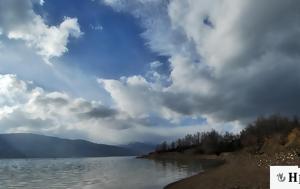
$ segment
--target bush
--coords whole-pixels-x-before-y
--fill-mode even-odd
[[[157,146],[156,152],[169,152],[174,151],[181,152],[185,150],[190,148],[197,147],[199,153],[204,154],[219,154],[223,152],[235,151],[236,150],[240,148],[239,137],[236,135],[230,133],[226,133],[223,135],[214,130],[213,130],[209,132],[203,132],[201,133],[199,132],[193,135],[187,135],[183,138],[179,139],[176,141],[169,144],[165,142]]]
[[[157,152],[176,151],[181,152],[187,149],[195,147],[197,148],[198,153],[205,154],[219,154],[223,152],[230,152],[238,150],[246,147],[250,147],[256,150],[260,149],[264,143],[266,139],[275,135],[280,135],[282,139],[285,139],[290,132],[295,128],[300,128],[300,123],[298,117],[295,116],[293,119],[286,118],[279,115],[274,115],[267,118],[261,117],[257,119],[254,123],[250,124],[243,130],[238,135],[226,132],[225,134],[221,134],[214,130],[207,132],[198,132],[193,135],[189,134],[182,138],[170,143],[164,142],[157,147]]]
[[[283,137],[281,138],[286,138],[289,133],[295,128],[300,128],[299,121],[297,117],[292,118],[294,119],[289,119],[285,117],[283,117],[279,115],[274,115],[267,118],[261,117],[256,120],[253,124],[251,124],[242,131],[240,137],[242,146],[244,147],[253,146],[261,147],[263,144],[266,138],[269,138],[275,135],[280,135]]]

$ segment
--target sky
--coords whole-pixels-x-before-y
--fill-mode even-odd
[[[238,132],[259,116],[266,116],[279,113],[286,116],[299,115],[300,77],[300,2],[296,0],[243,0],[187,0],[0,0],[0,133],[36,133],[73,139],[78,138],[106,144],[124,144],[132,142],[158,143],[164,140],[172,140],[190,133],[214,129],[223,132]]]

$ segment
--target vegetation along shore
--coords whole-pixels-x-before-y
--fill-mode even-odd
[[[261,117],[247,127],[238,134],[227,133],[221,134],[213,130],[209,132],[197,133],[193,135],[189,135],[176,141],[170,143],[164,142],[156,147],[156,151],[144,157],[154,159],[168,158],[179,159],[197,159],[215,162],[213,163],[208,163],[208,166],[204,166],[204,171],[196,175],[170,184],[165,187],[167,189],[217,189],[221,188],[226,189],[243,189],[254,188],[265,189],[269,188],[269,165],[300,165],[300,122],[298,117],[288,118],[278,115],[274,115],[266,118]]]

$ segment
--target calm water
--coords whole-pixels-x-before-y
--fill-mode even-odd
[[[30,189],[38,188],[47,189],[63,189],[67,188],[78,189],[159,189],[168,184],[182,178],[195,174],[202,170],[202,166],[197,162],[160,161],[147,160],[143,159],[137,159],[133,157],[111,157],[107,158],[85,158],[63,159],[30,159],[0,160],[0,188],[11,189],[15,188]]]

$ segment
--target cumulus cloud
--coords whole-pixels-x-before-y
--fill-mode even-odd
[[[293,115],[299,113],[300,77],[300,40],[300,2],[293,0],[243,0],[217,0],[213,1],[199,0],[101,0],[107,5],[112,6],[115,10],[132,14],[145,30],[141,35],[150,49],[155,52],[169,57],[168,62],[152,62],[146,74],[110,79],[98,78],[98,82],[110,95],[113,102],[113,106],[106,106],[99,102],[72,97],[63,92],[48,92],[26,81],[21,80],[12,75],[0,75],[0,125],[3,132],[33,131],[67,136],[71,133],[97,141],[111,143],[141,140],[156,141],[166,137],[167,139],[197,130],[214,128],[220,130],[238,131],[245,124],[258,116],[279,113],[286,115]],[[81,33],[76,19],[67,18],[57,26],[48,26],[43,19],[32,11],[32,4],[41,2],[25,0],[21,2],[0,0],[0,24],[2,35],[23,40],[46,59],[61,55],[67,51],[67,43],[70,36],[79,37]],[[195,119],[204,119],[205,123],[186,126],[184,122],[186,118]],[[160,67],[165,63],[170,64],[171,71],[166,73],[159,72]],[[2,10],[4,1],[14,8]],[[50,40],[54,36],[58,41]],[[33,28],[40,28],[36,32]]]
[[[157,116],[168,120],[173,122],[177,122],[179,114],[165,106],[162,106],[163,102],[164,89],[162,85],[155,83],[148,82],[144,77],[140,76],[133,76],[131,77],[122,77],[120,81],[116,80],[112,80],[98,79],[98,81],[111,96],[118,109],[129,114],[132,118],[147,118],[153,116]]]
[[[98,101],[90,101],[80,98],[76,98],[69,95],[67,93],[55,91],[49,92],[35,85],[33,82],[21,80],[14,75],[0,75],[0,133],[19,132],[30,132],[72,138],[81,138],[90,140],[101,143],[118,144],[137,141],[153,142],[157,139],[161,140],[167,137],[170,139],[180,135],[181,128],[174,129],[171,133],[163,126],[155,123],[155,120],[151,120],[145,117],[131,116],[130,112],[124,111],[120,108],[104,105]],[[189,130],[190,131],[197,127],[190,127]],[[157,128],[153,130],[153,126]]]
[[[64,21],[57,27],[53,26],[50,27],[45,24],[43,20],[40,16],[36,16],[33,21],[29,24],[21,26],[18,26],[8,32],[8,39],[19,39],[24,40],[29,47],[37,48],[37,53],[41,55],[48,64],[49,60],[54,57],[58,57],[62,55],[69,50],[67,48],[68,39],[70,36],[78,38],[81,34],[79,26],[76,18],[71,18],[65,17]]]
[[[38,3],[42,5],[44,1],[30,0],[19,1],[17,0],[0,0],[0,26],[2,29],[2,33],[6,35],[9,39],[22,40],[30,47],[36,49],[37,53],[42,56],[46,63],[50,63],[50,59],[54,57],[59,57],[68,51],[67,45],[69,37],[73,37],[77,38],[81,36],[82,32],[80,31],[80,27],[76,18],[65,17],[63,21],[57,26],[51,26],[47,25],[42,17],[36,14],[33,10],[33,4]]]
[[[73,98],[67,94],[62,92],[47,92],[31,83],[26,81],[20,80],[14,75],[0,75],[0,100],[1,98],[0,118],[1,132],[35,132],[58,135],[60,132],[64,133],[68,132],[73,133],[77,131],[81,132],[83,136],[90,136],[90,134],[101,129],[102,126],[112,130],[117,129],[118,125],[113,125],[116,123],[106,124],[103,123],[109,122],[109,118],[113,122],[118,111],[111,108],[103,106],[99,101],[89,101],[79,98]]]
[[[147,81],[145,77],[139,78],[140,82],[145,78],[148,87],[134,90],[132,84],[122,84],[122,80],[105,81],[105,89],[110,93],[117,104],[124,109],[133,110],[139,104],[136,112],[150,114],[152,110],[160,111],[166,109],[174,115],[203,117],[214,122],[236,122],[246,123],[258,116],[279,113],[286,115],[293,115],[299,112],[299,98],[300,89],[299,85],[300,67],[299,61],[300,33],[299,13],[300,2],[293,0],[282,1],[278,0],[268,0],[264,1],[254,0],[241,1],[237,0],[218,0],[214,1],[196,0],[185,1],[179,0],[164,1],[148,0],[103,0],[106,4],[111,6],[117,11],[132,13],[144,28],[143,36],[152,50],[170,57],[169,62],[172,69],[169,78],[171,84],[156,90],[154,94],[151,86],[160,85],[157,81]],[[126,106],[120,102],[124,94],[126,94]]]
[[[155,99],[155,91],[143,77],[139,76],[135,76],[128,78],[124,78],[120,81],[114,80],[105,80],[99,79],[98,82],[103,85],[104,88],[109,91],[112,98],[120,110],[128,112],[132,117],[143,117],[147,115],[143,114],[148,110],[155,109],[153,102]]]

